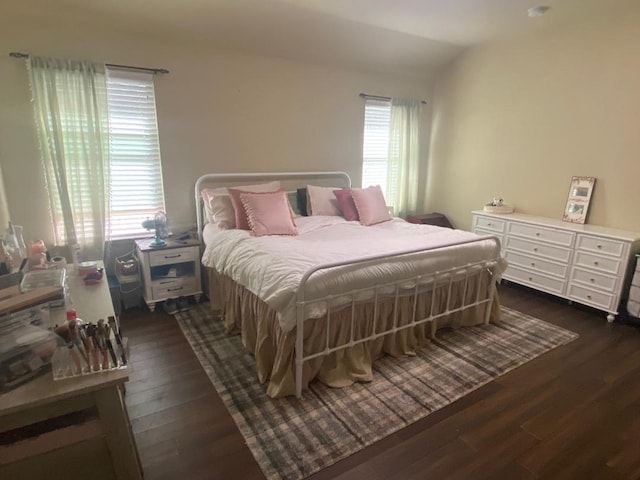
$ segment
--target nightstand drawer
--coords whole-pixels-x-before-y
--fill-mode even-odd
[[[151,267],[155,266],[173,264],[194,261],[195,259],[193,247],[186,247],[182,248],[174,248],[166,250],[160,250],[149,252],[149,264]]]
[[[194,293],[197,289],[197,284],[195,276],[188,276],[184,277],[170,278],[154,280],[151,287],[153,298],[157,300],[160,299],[189,295]]]

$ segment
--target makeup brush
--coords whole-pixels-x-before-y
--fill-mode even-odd
[[[117,326],[116,320],[114,316],[109,316],[108,321],[110,328],[114,333],[115,339],[118,346],[122,362],[122,365],[126,365],[127,363],[124,347],[122,341],[121,335]]]
[[[76,373],[81,375],[82,371],[82,366],[81,359],[74,346],[69,329],[69,327],[65,324],[55,327],[54,332],[61,337],[64,341],[69,350],[70,355],[76,367]]]

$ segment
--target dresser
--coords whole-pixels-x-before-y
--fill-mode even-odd
[[[503,254],[510,264],[503,275],[505,279],[607,312],[607,320],[611,323],[615,318],[621,301],[626,298],[631,278],[634,255],[640,251],[640,233],[590,225],[573,224],[549,218],[516,213],[500,215],[487,213],[483,211],[474,211],[472,229],[476,234],[497,236],[501,241]]]

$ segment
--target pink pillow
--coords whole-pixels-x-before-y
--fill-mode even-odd
[[[392,217],[386,204],[383,193],[380,186],[373,186],[362,189],[353,188],[351,192],[359,217],[361,225],[372,225],[386,221],[391,220]]]
[[[355,221],[359,220],[359,216],[352,195],[351,189],[342,189],[340,190],[333,190],[335,197],[336,197],[344,218],[349,221]]]
[[[239,196],[242,203],[252,232],[255,236],[272,235],[297,235],[297,231],[291,211],[286,191],[282,190],[277,192],[267,193],[244,193]]]
[[[226,187],[221,187],[213,189],[209,188],[202,190],[201,195],[203,199],[205,211],[208,223],[215,223],[219,227],[223,229],[232,229],[236,227],[235,218],[235,211]],[[236,186],[235,189],[250,192],[273,192],[279,190],[281,187],[279,180],[267,183],[251,185]]]

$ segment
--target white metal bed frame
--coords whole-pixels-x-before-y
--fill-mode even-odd
[[[496,287],[499,276],[496,272],[500,262],[500,240],[494,236],[482,236],[475,239],[457,242],[444,247],[408,250],[388,255],[376,255],[344,262],[336,262],[319,265],[304,273],[297,291],[296,313],[295,367],[296,398],[302,397],[302,369],[305,361],[322,356],[429,322],[431,322],[431,335],[434,335],[437,324],[434,320],[459,312],[484,305],[484,324],[489,323]],[[435,272],[425,272],[412,277],[343,292],[320,299],[307,299],[307,286],[311,277],[324,270],[349,265],[365,268],[382,260],[417,254],[416,260],[451,247],[478,242],[489,240],[496,242],[498,255],[496,258],[466,264]],[[351,186],[350,177],[344,172],[333,171],[327,172],[234,173],[210,174],[201,176],[196,182],[195,193],[198,234],[201,241],[204,224],[201,192],[205,185],[212,182],[226,182],[239,183],[249,181],[319,179],[338,178],[345,182],[347,186]],[[369,336],[354,339],[356,320],[356,306],[360,304],[356,299],[364,294],[373,299],[373,315],[375,319],[381,297],[388,299],[389,295],[380,293],[382,289],[394,291],[393,325],[388,329],[375,333],[375,326]],[[327,306],[326,313],[322,320],[326,322],[326,336],[324,349],[304,355],[304,326],[306,318],[306,306],[311,303],[317,303],[325,300]],[[330,326],[332,311],[332,300],[337,297],[351,298],[350,307],[341,306],[340,309],[351,308],[349,342],[330,347]],[[398,302],[400,298],[412,294],[413,307],[411,320],[403,325],[398,325]],[[419,319],[417,309],[418,295],[430,291],[432,296],[430,311],[427,316]],[[446,306],[443,312],[434,311],[436,288],[444,285],[447,289]],[[462,304],[457,306],[450,305],[452,287],[454,283],[464,281]],[[466,299],[469,279],[478,276],[477,290],[473,301],[466,303]],[[484,271],[491,277],[486,283],[487,290],[483,292],[481,277]],[[414,285],[410,290],[406,288],[407,284]]]
[[[492,236],[486,236],[476,239],[457,242],[446,247],[407,250],[390,255],[378,255],[346,262],[338,262],[319,265],[306,272],[302,278],[297,292],[296,315],[295,368],[296,397],[300,399],[302,392],[302,369],[305,361],[322,356],[410,328],[431,321],[431,336],[435,335],[436,324],[434,320],[481,305],[485,305],[484,325],[489,324],[495,291],[496,277],[493,270],[498,266],[498,259],[485,260],[430,273],[426,273],[403,279],[340,293],[339,298],[351,297],[350,337],[348,342],[330,348],[330,329],[332,300],[336,295],[329,295],[323,299],[305,300],[308,282],[313,275],[323,270],[348,265],[360,265],[363,269],[383,259],[388,259],[424,252],[425,255],[451,247],[490,239],[496,242],[499,252],[500,248],[499,238]],[[369,336],[354,339],[356,316],[356,297],[368,292],[373,296],[373,318],[376,319],[380,298],[380,291],[389,288],[394,290],[393,325],[389,329],[378,332],[372,331]],[[326,322],[326,333],[325,346],[323,350],[305,355],[303,347],[305,316],[305,308],[308,303],[315,303],[326,300],[327,312],[322,320]],[[411,320],[403,325],[398,326],[398,301],[400,296],[412,295],[413,304]],[[417,318],[417,310],[418,294],[430,291],[432,297],[430,311],[426,317]],[[437,286],[447,285],[446,309],[441,312],[434,312],[435,298]],[[450,302],[453,283],[464,281],[463,293],[461,299],[462,305],[451,307]],[[472,302],[466,303],[467,290],[470,278],[478,276],[478,282],[475,298]],[[487,283],[488,289],[481,298],[481,276],[484,270],[492,277]],[[407,292],[406,284],[413,284],[412,288]],[[389,298],[387,293],[384,298]]]

